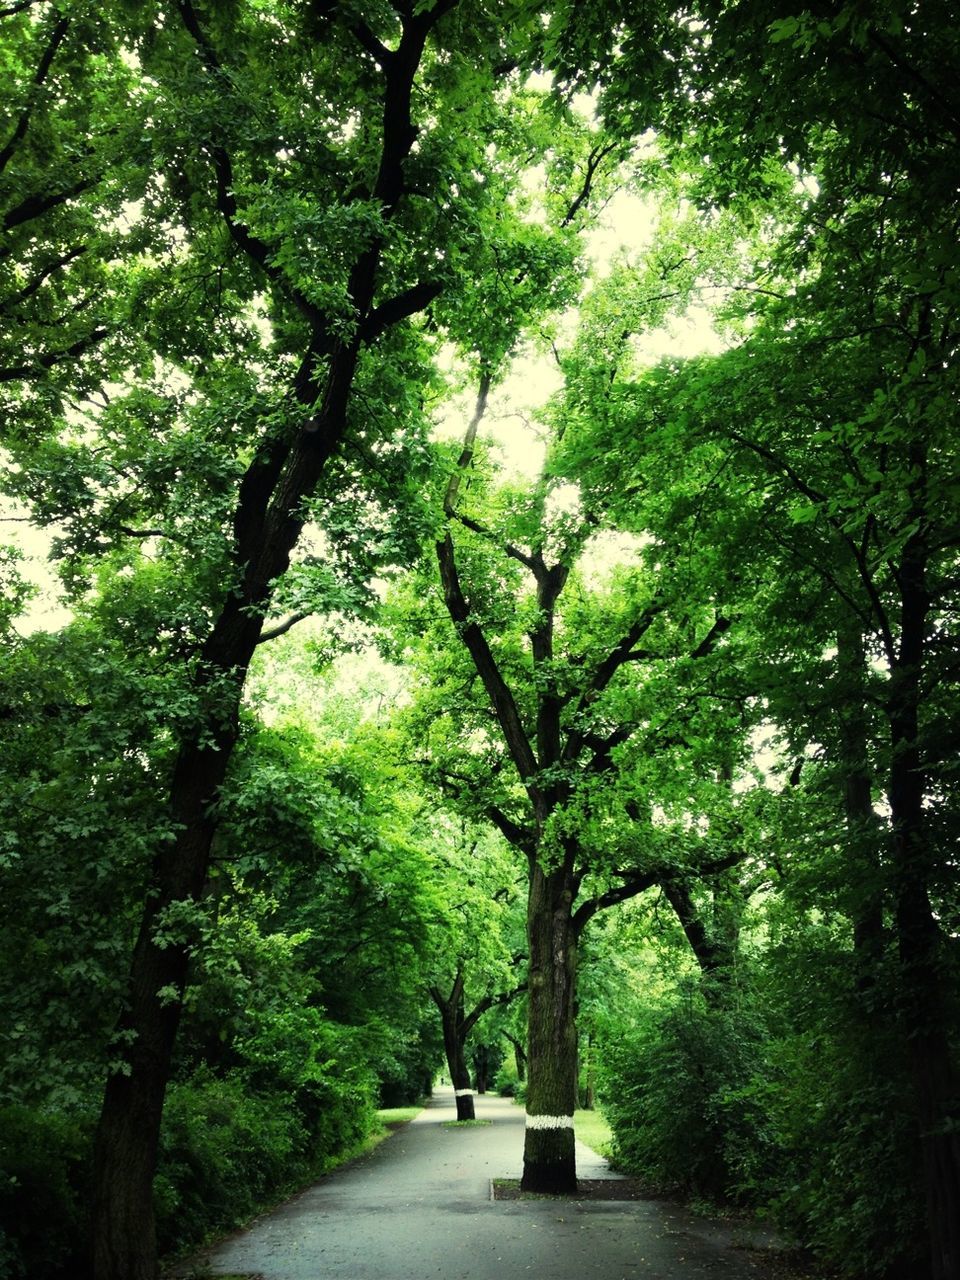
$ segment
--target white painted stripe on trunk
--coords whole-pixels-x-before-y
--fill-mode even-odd
[[[473,1090],[468,1088],[469,1089],[461,1089],[455,1090],[455,1097],[468,1096],[473,1096],[474,1092]]]
[[[572,1116],[532,1115],[528,1113],[526,1117],[526,1127],[534,1129],[565,1129],[574,1127],[574,1120]]]

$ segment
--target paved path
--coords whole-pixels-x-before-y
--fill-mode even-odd
[[[491,1201],[490,1178],[520,1176],[525,1113],[508,1100],[488,1096],[476,1098],[478,1118],[492,1121],[491,1125],[460,1129],[443,1127],[456,1116],[450,1088],[438,1090],[426,1109],[369,1155],[335,1172],[216,1248],[204,1258],[213,1275],[239,1274],[272,1280],[558,1280],[767,1280],[766,1258],[755,1251],[731,1246],[729,1234],[666,1203],[559,1200]],[[612,1177],[604,1161],[578,1142],[578,1173],[583,1178]]]

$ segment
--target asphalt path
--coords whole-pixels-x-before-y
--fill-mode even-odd
[[[740,1245],[731,1229],[693,1217],[679,1206],[661,1201],[580,1201],[570,1198],[493,1201],[490,1180],[520,1176],[525,1112],[509,1100],[486,1096],[476,1098],[477,1117],[492,1123],[475,1127],[449,1127],[456,1115],[452,1089],[439,1089],[424,1110],[365,1157],[341,1168],[213,1249],[201,1259],[211,1274],[255,1276],[268,1280],[474,1280],[700,1280],[768,1280],[770,1258],[764,1251]],[[603,1159],[578,1142],[578,1175],[583,1178],[614,1177]]]

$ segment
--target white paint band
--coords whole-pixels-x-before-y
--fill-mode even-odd
[[[475,1090],[469,1089],[461,1089],[455,1090],[455,1097],[468,1096],[473,1096]]]
[[[574,1127],[574,1120],[572,1116],[532,1115],[528,1113],[526,1117],[526,1127],[533,1129],[565,1129]]]

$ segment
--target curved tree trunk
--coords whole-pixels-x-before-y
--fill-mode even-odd
[[[157,1273],[155,1227],[152,1188],[165,1095],[190,962],[191,938],[158,944],[156,932],[170,906],[198,904],[204,892],[215,826],[212,808],[237,739],[240,681],[236,682],[234,704],[218,727],[214,744],[185,743],[180,749],[171,785],[171,810],[178,832],[174,842],[156,858],[132,959],[126,1004],[117,1022],[115,1054],[120,1061],[108,1078],[94,1144],[92,1235],[94,1276],[108,1280],[154,1280]],[[247,668],[259,629],[258,620],[251,625],[236,665]]]
[[[534,860],[531,869],[527,922],[529,949],[528,1011],[528,1079],[522,1189],[530,1192],[571,1194],[576,1191],[574,1116],[577,1088],[577,1036],[575,1019],[577,935],[572,918],[573,891],[569,873],[562,869],[547,873]]]

